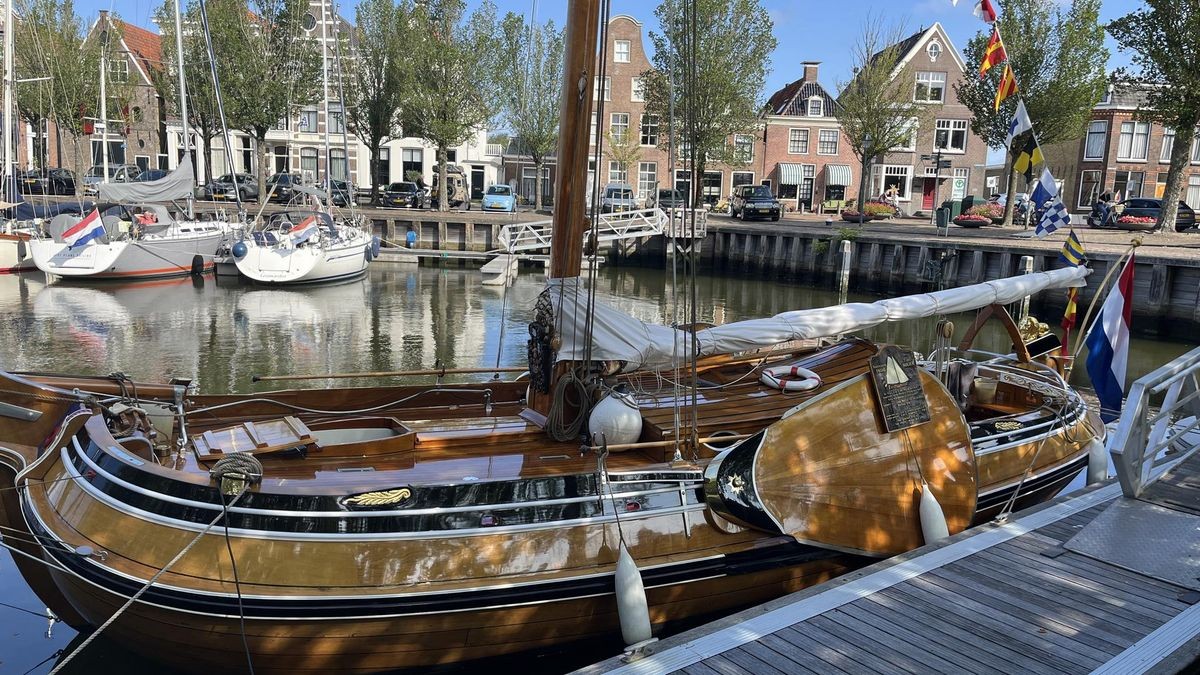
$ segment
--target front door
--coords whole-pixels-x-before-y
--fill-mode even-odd
[[[923,184],[922,207],[923,211],[932,211],[935,207],[935,201],[937,185],[937,179],[934,177],[926,177]]]
[[[484,193],[484,167],[472,166],[471,171],[471,200],[481,200]]]

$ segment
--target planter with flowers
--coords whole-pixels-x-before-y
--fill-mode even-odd
[[[859,212],[856,201],[849,201],[840,213],[842,221],[854,223],[864,223],[869,221],[873,218],[869,211],[866,213]],[[868,202],[868,207],[871,205]]]
[[[1150,216],[1122,215],[1116,219],[1117,226],[1124,226],[1129,229],[1149,230],[1154,228],[1157,223],[1157,218]]]
[[[865,205],[864,209],[866,215],[870,216],[875,219],[884,219],[894,217],[898,211],[895,208],[888,204],[876,201],[868,201]]]
[[[981,227],[991,224],[991,218],[987,216],[968,213],[954,218],[953,222],[957,225],[970,228]]]
[[[1000,224],[1003,222],[1004,210],[1004,206],[994,203],[988,203],[980,204],[972,207],[963,215],[982,216],[988,218],[991,224]]]

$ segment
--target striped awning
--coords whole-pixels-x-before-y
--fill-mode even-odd
[[[829,164],[825,166],[826,178],[825,182],[826,186],[849,186],[853,182],[851,168],[849,165],[839,165]]]
[[[779,183],[782,185],[800,185],[803,177],[803,165],[791,163],[779,163]]]

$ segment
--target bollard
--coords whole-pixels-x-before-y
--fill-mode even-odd
[[[840,303],[845,303],[848,291],[852,245],[851,241],[847,240],[841,240],[841,265],[839,275],[839,289]]]
[[[1019,266],[1023,274],[1031,274],[1033,271],[1033,257],[1027,255],[1020,258]],[[1021,305],[1020,314],[1018,322],[1029,316],[1030,312],[1030,300],[1031,296],[1026,295],[1023,299]]]

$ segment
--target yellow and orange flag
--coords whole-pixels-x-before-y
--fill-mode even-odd
[[[1006,51],[997,29],[993,26],[993,32],[990,40],[986,47],[980,68],[979,73],[981,80],[987,72],[987,71],[1003,62],[1007,59]]]
[[[1004,71],[999,84],[995,100],[994,110],[998,111],[1001,103],[1009,97],[1017,93],[1018,89],[1016,79],[1010,65],[1006,64]]]

